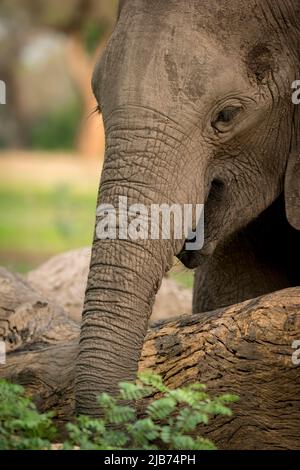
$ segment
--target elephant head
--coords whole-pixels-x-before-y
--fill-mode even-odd
[[[218,243],[256,218],[285,191],[287,216],[291,224],[300,230],[300,166],[299,111],[292,101],[291,85],[299,73],[299,27],[295,19],[300,16],[300,0],[276,2],[265,0],[227,0],[215,2],[207,0],[121,0],[117,24],[105,51],[95,69],[93,80],[93,89],[103,115],[106,134],[106,150],[98,203],[117,206],[120,196],[127,198],[129,204],[141,203],[148,207],[152,204],[205,204],[205,240],[202,250],[185,251],[185,237],[156,240],[100,239],[95,234],[81,330],[80,351],[77,365],[76,388],[78,412],[89,414],[97,414],[95,396],[103,391],[115,391],[119,381],[135,378],[138,363],[154,298],[165,272],[171,265],[175,254],[189,267],[197,267],[213,253]]]

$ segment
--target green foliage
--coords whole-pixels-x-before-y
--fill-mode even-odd
[[[231,416],[231,410],[226,406],[238,399],[232,395],[225,395],[212,399],[208,396],[203,385],[199,384],[194,384],[174,390],[169,389],[163,382],[161,376],[148,372],[143,372],[136,383],[120,383],[119,388],[119,394],[116,398],[103,392],[98,398],[99,408],[101,418],[95,420],[85,416],[80,416],[72,423],[67,423],[68,440],[62,445],[65,450],[77,448],[84,450],[116,450],[133,449],[156,450],[204,450],[215,449],[214,443],[200,436],[198,426],[207,424],[210,417],[217,415]],[[53,441],[54,428],[51,422],[51,414],[38,414],[30,399],[25,397],[23,388],[6,382],[2,380],[0,384],[0,449],[47,449]],[[143,417],[138,417],[136,411],[136,402],[154,394],[158,395],[147,406]]]
[[[140,373],[138,383],[120,383],[119,388],[119,397],[112,397],[104,392],[98,399],[102,419],[92,420],[86,417],[80,417],[75,424],[67,424],[70,438],[64,446],[67,450],[76,446],[82,449],[109,449],[184,450],[204,450],[215,449],[214,443],[199,436],[197,429],[199,425],[208,423],[210,417],[218,415],[229,416],[233,413],[227,406],[238,399],[233,395],[225,395],[211,399],[205,391],[205,386],[198,384],[194,384],[175,390],[169,389],[163,382],[161,377],[151,372]],[[135,406],[124,405],[124,403],[135,402],[153,394],[160,394],[159,398],[154,399],[146,408],[144,418],[137,417]]]
[[[46,449],[50,447],[50,440],[54,438],[55,430],[51,421],[52,413],[43,414],[39,414],[30,399],[24,396],[24,391],[23,387],[14,384],[10,384],[3,380],[0,380],[0,450],[8,450],[12,449],[21,450],[31,449],[33,450]]]
[[[67,106],[61,109],[43,117],[33,124],[30,130],[29,143],[31,148],[35,150],[47,150],[51,151],[60,150],[70,150],[74,149],[76,137],[82,114],[82,108],[79,100],[75,100]]]
[[[110,26],[109,22],[103,18],[102,20],[94,21],[90,21],[84,25],[82,33],[83,35],[83,39],[86,49],[89,54],[93,54],[107,30],[109,30]]]

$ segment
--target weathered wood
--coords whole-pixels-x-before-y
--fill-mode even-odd
[[[7,352],[30,349],[35,349],[60,342],[66,342],[78,336],[78,326],[65,313],[62,307],[52,300],[49,299],[26,283],[21,276],[10,273],[3,268],[0,268],[0,340],[5,341]]]
[[[207,385],[209,392],[213,395],[225,392],[232,392],[240,396],[240,401],[233,406],[234,416],[229,419],[217,419],[208,429],[207,435],[223,449],[300,449],[300,366],[293,365],[292,358],[293,350],[292,345],[293,341],[300,338],[300,288],[286,290],[207,314],[201,314],[180,319],[173,323],[162,325],[148,332],[140,367],[152,369],[162,374],[168,384],[177,387],[189,382],[199,381]]]
[[[56,301],[59,305],[63,307],[67,315],[75,321],[80,322],[83,308],[84,295],[88,276],[91,251],[89,248],[82,248],[54,256],[36,269],[27,274],[26,279],[29,284],[47,297]],[[192,290],[180,286],[170,278],[164,278],[154,304],[151,321],[169,318],[176,315],[185,313],[187,314],[191,313],[192,307]]]
[[[167,384],[175,388],[189,382],[199,381],[206,384],[210,393],[215,396],[226,391],[240,395],[240,401],[233,406],[234,416],[230,418],[217,418],[202,431],[222,449],[300,449],[300,367],[292,363],[293,341],[300,339],[300,287],[282,291],[226,308],[204,314],[178,317],[170,321],[157,323],[149,329],[140,362],[140,369],[151,369],[162,374]],[[0,293],[0,339],[10,342],[7,364],[0,367],[0,376],[8,378],[24,385],[35,400],[41,410],[55,409],[60,420],[67,420],[72,414],[74,403],[74,366],[77,349],[79,327],[65,316],[62,310],[54,303],[50,303],[19,278],[1,270]]]

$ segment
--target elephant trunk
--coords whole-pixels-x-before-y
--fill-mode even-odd
[[[78,413],[95,416],[98,412],[96,400],[96,396],[105,391],[115,394],[119,381],[135,379],[143,343],[157,290],[160,286],[164,273],[170,268],[174,254],[180,251],[183,241],[173,237],[156,239],[139,239],[125,238],[118,236],[114,239],[98,239],[96,229],[93,247],[82,321],[79,354],[76,371],[76,404]],[[170,170],[170,181],[166,181],[166,175],[162,168],[161,152],[166,155],[176,152],[175,146],[179,139],[170,140],[164,147],[163,142],[167,137],[161,133],[162,125],[156,125],[152,115],[150,125],[144,115],[144,126],[139,128],[135,122],[129,127],[129,119],[124,119],[112,128],[106,122],[107,140],[106,153],[99,194],[99,204],[117,207],[116,219],[120,224],[120,197],[126,197],[129,208],[136,204],[142,205],[148,209],[150,218],[152,204],[172,204],[172,200],[177,198],[173,188],[174,171]],[[120,229],[117,225],[117,236]]]
[[[112,393],[116,392],[117,384],[123,380],[134,380],[150,314],[155,296],[166,268],[166,258],[159,260],[153,255],[150,244],[140,243],[135,243],[129,240],[102,240],[95,243],[93,249],[81,331],[79,359],[77,365],[76,390],[77,396],[77,413],[88,415],[98,415],[96,396],[105,391]]]

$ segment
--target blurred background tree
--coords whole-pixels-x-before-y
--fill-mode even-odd
[[[103,152],[104,140],[101,120],[92,118],[91,113],[96,104],[90,87],[92,69],[114,25],[116,16],[117,0],[31,0],[2,0],[0,6],[0,69],[1,77],[8,85],[7,100],[9,104],[9,115],[3,119],[4,109],[1,110],[1,121],[5,120],[5,125],[1,126],[0,145],[4,147],[30,147],[51,150],[59,148],[69,150],[75,147],[81,156],[90,157],[98,156]]]
[[[118,0],[0,0],[0,79],[6,83],[6,105],[0,105],[0,265],[19,271],[27,271],[55,253],[90,244],[92,239],[96,199],[104,147],[104,135],[101,117],[92,112],[95,108],[96,102],[91,89],[91,79],[93,67],[115,24]]]
[[[0,0],[0,79],[6,83],[6,105],[0,105],[0,264],[12,270],[25,272],[33,268],[54,254],[92,244],[96,201],[104,149],[104,135],[101,117],[93,112],[96,102],[91,89],[92,70],[115,24],[118,0]],[[186,285],[192,285],[192,277],[178,271],[179,281]]]

